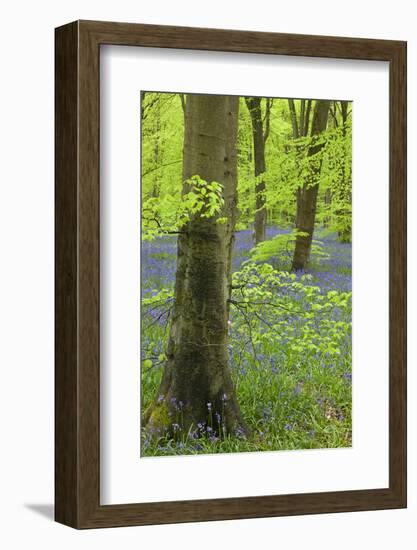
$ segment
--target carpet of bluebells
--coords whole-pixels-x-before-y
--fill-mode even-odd
[[[317,448],[350,447],[352,438],[351,427],[351,244],[338,242],[336,235],[318,231],[314,237],[320,241],[326,254],[326,260],[312,261],[307,273],[289,274],[289,264],[264,268],[251,268],[248,263],[252,246],[252,231],[236,231],[233,261],[234,276],[238,278],[262,277],[262,281],[280,281],[279,290],[285,297],[278,307],[268,307],[257,299],[260,305],[252,309],[231,307],[229,357],[231,370],[241,410],[250,431],[247,437],[239,428],[234,435],[219,437],[211,410],[211,403],[207,403],[207,421],[184,434],[181,427],[181,403],[175,403],[179,413],[172,423],[175,437],[168,437],[163,434],[142,433],[141,456],[286,450]],[[175,277],[176,239],[172,235],[142,243],[141,282],[143,302],[158,296],[158,301],[142,309],[142,327],[141,350],[142,361],[141,390],[142,413],[156,397],[165,361],[164,354],[169,327],[169,316]],[[267,238],[287,232],[277,227],[268,227]],[[257,284],[248,284],[245,299],[257,290]],[[248,322],[252,324],[249,338],[245,337]],[[275,286],[267,291],[274,296]],[[227,396],[223,397],[227,412]],[[310,312],[306,322],[306,311]]]

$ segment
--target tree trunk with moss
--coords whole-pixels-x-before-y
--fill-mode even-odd
[[[311,134],[312,138],[312,142],[307,153],[310,158],[310,168],[308,181],[304,183],[303,189],[300,195],[297,211],[297,221],[296,228],[300,235],[297,234],[292,265],[292,270],[301,270],[307,267],[310,257],[313,237],[320,177],[322,161],[321,153],[324,143],[317,139],[327,128],[327,124],[330,102],[326,100],[317,100],[315,107],[313,117]]]
[[[222,184],[224,204],[221,211],[213,217],[203,217],[199,214],[194,214],[182,229],[178,238],[177,263],[174,303],[167,353],[167,359],[160,387],[153,403],[146,412],[144,420],[148,430],[172,433],[180,429],[185,434],[190,430],[198,433],[209,432],[219,436],[246,432],[235,393],[228,362],[229,301],[231,293],[231,262],[237,201],[237,160],[236,147],[239,98],[226,96],[188,95],[185,104],[185,129],[183,159],[183,193],[189,192],[188,179],[196,175],[208,182],[215,181]],[[227,218],[226,223],[219,223],[218,218]]]

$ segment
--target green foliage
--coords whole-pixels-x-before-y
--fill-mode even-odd
[[[306,233],[295,229],[290,232],[276,235],[272,238],[262,242],[252,249],[250,253],[250,261],[255,262],[264,262],[269,260],[273,261],[273,265],[282,268],[290,266],[293,256],[294,248],[297,237],[307,237],[309,233]],[[325,252],[323,244],[321,241],[313,239],[311,250],[311,259],[317,264],[325,260],[329,259],[329,255]]]
[[[345,127],[338,127],[328,131],[323,160],[320,183],[320,199],[316,217],[318,225],[327,226],[338,233],[342,240],[350,242],[351,238],[352,210],[352,193],[351,189],[352,167],[352,129],[350,121]]]
[[[208,183],[199,176],[195,175],[185,182],[190,189],[190,191],[182,195],[183,212],[185,212],[183,224],[187,223],[190,214],[197,214],[203,218],[210,218],[219,213],[224,204],[223,193],[223,185],[215,181]]]
[[[351,321],[351,293],[334,291],[323,294],[319,287],[312,285],[312,274],[305,274],[300,279],[293,273],[278,271],[269,264],[246,263],[240,271],[233,274],[233,289],[232,302],[240,315],[235,328],[238,336],[236,343],[250,337],[254,346],[260,343],[280,349],[284,343],[291,353],[338,355],[341,343],[350,331]],[[337,318],[334,314],[336,307],[338,311]]]
[[[270,112],[270,129],[265,151],[267,171],[259,176],[267,184],[265,193],[268,223],[291,227],[294,222],[296,207],[296,193],[298,188],[316,183],[310,177],[314,165],[321,161],[322,165],[316,221],[318,225],[328,227],[339,233],[342,240],[350,241],[351,227],[352,124],[350,115],[344,125],[336,102],[335,112],[327,131],[314,139],[309,136],[294,139],[287,99],[274,99]],[[162,226],[152,220],[143,227],[143,237],[151,239],[164,232],[178,229],[182,213],[182,157],[184,118],[180,94],[159,93],[147,92],[142,102],[142,198],[144,211],[149,208],[148,214],[155,213],[155,217]],[[241,98],[238,131],[238,214],[237,223],[239,228],[248,228],[253,222],[255,207],[255,186],[252,129],[250,117],[243,98]],[[311,156],[307,154],[309,147],[321,143],[326,145],[319,154]],[[300,112],[301,100],[294,100],[297,116]],[[262,98],[261,107],[264,118],[266,110],[266,100]]]
[[[192,216],[199,216],[203,218],[210,218],[220,213],[224,203],[223,194],[223,186],[217,182],[207,182],[197,175],[195,175],[184,182],[185,193],[177,197],[167,193],[162,197],[150,197],[143,202],[142,209],[142,240],[152,240],[157,237],[165,234],[179,232],[188,222]],[[218,223],[224,223],[228,218],[218,218]]]
[[[248,254],[249,244],[243,257],[247,259],[233,275],[230,309],[229,354],[231,371],[242,413],[251,430],[249,438],[238,433],[223,439],[213,438],[210,431],[213,420],[208,412],[206,424],[197,442],[192,432],[182,433],[180,426],[172,439],[160,433],[159,437],[143,441],[144,455],[156,455],[212,453],[349,446],[351,442],[351,293],[336,288],[322,292],[317,282],[316,268],[350,275],[350,268],[332,262],[325,244],[325,234],[337,232],[340,241],[349,242],[351,238],[352,117],[350,112],[342,113],[342,103],[333,100],[327,130],[318,137],[307,136],[294,139],[293,128],[287,99],[262,100],[261,107],[264,129],[268,107],[270,124],[265,149],[266,171],[255,179],[252,122],[242,97],[239,113],[237,163],[238,177],[237,230],[251,230],[256,209],[255,183],[263,180],[268,223],[287,230],[259,244]],[[229,221],[223,214],[223,191],[220,182],[208,182],[196,174],[184,183],[182,171],[184,124],[183,98],[181,94],[145,92],[141,104],[141,173],[142,239],[151,248],[152,275],[142,281],[141,322],[142,412],[154,400],[166,361],[167,340],[174,298],[175,235],[187,229],[187,225],[192,217],[213,218],[220,224]],[[298,190],[319,183],[316,218],[309,273],[302,276],[288,272],[297,235],[294,231]],[[296,117],[300,119],[303,101],[294,99]],[[311,146],[324,145],[316,155],[311,154]],[[165,271],[170,273],[169,281],[155,275]],[[171,242],[173,253],[157,243]],[[314,169],[321,166],[319,181]]]
[[[165,436],[163,430],[157,438],[142,438],[144,456],[183,454],[215,453],[310,448],[343,447],[351,445],[351,293],[334,290],[323,292],[314,283],[314,275],[306,274],[301,277],[291,273],[279,271],[267,263],[258,264],[250,262],[233,275],[233,291],[231,303],[230,340],[230,366],[242,412],[251,430],[250,437],[238,433],[222,439],[210,435],[215,421],[208,410],[206,424],[199,432],[198,440],[192,430],[182,432],[180,417],[175,419],[176,431],[172,437]],[[154,323],[142,336],[148,341],[147,355],[153,357],[151,365],[142,361],[142,397],[145,408],[149,405],[158,389],[165,358],[159,363],[160,338],[166,342],[167,333]],[[168,306],[162,301],[172,295],[166,290],[145,301],[148,310],[158,304],[162,309]]]

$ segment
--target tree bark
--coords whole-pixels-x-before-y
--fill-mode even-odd
[[[256,245],[265,240],[267,215],[265,191],[266,190],[264,178],[262,176],[265,172],[266,168],[265,157],[265,139],[263,127],[261,104],[261,98],[257,97],[245,97],[246,103],[251,117],[253,136],[254,162],[254,172],[256,180],[255,189],[256,200],[255,205],[254,230],[254,244]],[[270,108],[266,113],[269,117]]]
[[[300,120],[298,122],[296,109],[294,99],[288,99],[288,102],[291,120],[293,132],[293,139],[296,140],[302,137],[306,137],[308,134],[310,119],[312,100],[300,100]],[[295,226],[298,227],[300,213],[302,206],[304,187],[303,185],[298,185],[296,192],[296,207]],[[301,146],[296,148],[297,157],[300,158],[303,153]]]
[[[288,103],[290,112],[293,131],[293,138],[297,140],[300,136],[297,117],[296,111],[295,104],[293,99],[288,99]]]
[[[304,184],[302,192],[298,198],[299,202],[297,210],[297,230],[305,235],[296,237],[295,247],[292,265],[293,270],[304,270],[308,264],[310,258],[316,211],[319,182],[322,161],[320,153],[324,145],[323,143],[315,143],[314,138],[318,136],[326,130],[327,125],[330,102],[326,100],[318,100],[314,110],[311,135],[313,139],[308,151],[308,156],[312,158],[311,162],[310,175],[309,181]]]
[[[161,124],[161,113],[160,100],[157,100],[155,107],[155,116],[154,137],[155,141],[154,148],[154,165],[157,169],[162,163],[162,159],[160,157]],[[160,172],[162,172],[158,169],[154,171],[153,184],[151,196],[155,198],[159,196],[160,186]]]
[[[228,328],[231,287],[231,263],[237,202],[237,160],[236,147],[239,98],[227,96],[187,95],[186,102],[183,168],[184,193],[189,192],[189,185],[185,182],[192,176],[197,175],[208,182],[216,181],[223,185],[224,206],[218,215],[208,218],[195,213],[182,230],[178,239],[177,262],[174,302],[165,369],[157,396],[145,415],[144,420],[148,430],[165,430],[168,434],[180,428],[185,434],[190,430],[197,430],[199,425],[209,426],[219,437],[229,433],[245,433],[246,429],[239,408],[228,364]],[[219,218],[227,217],[226,223],[216,223]]]
[[[346,162],[345,157],[342,166],[342,183],[341,188],[339,194],[340,199],[345,202],[351,202],[351,194],[350,175],[346,173]],[[345,139],[347,130],[348,118],[348,109],[349,101],[340,101],[340,106],[342,121],[342,134]],[[338,235],[339,241],[344,242],[351,242],[351,235],[352,233],[351,222],[338,231]],[[340,214],[345,214],[345,212],[341,212]]]

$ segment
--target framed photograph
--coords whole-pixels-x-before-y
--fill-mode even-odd
[[[406,507],[406,42],[86,21],[77,21],[56,29],[56,521],[77,528],[90,528],[400,508]]]

